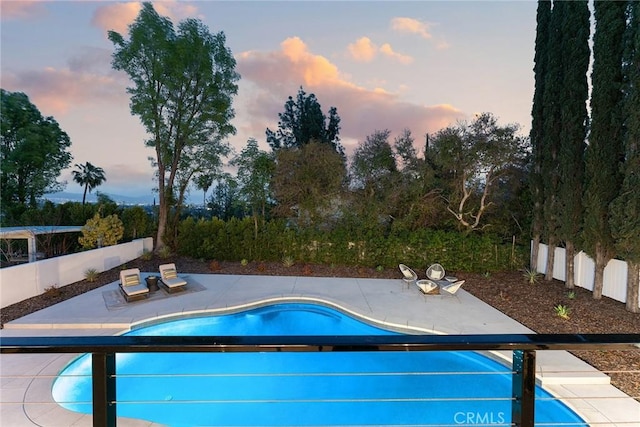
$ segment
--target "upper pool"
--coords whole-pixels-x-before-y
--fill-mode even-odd
[[[203,426],[214,425],[235,426],[258,425],[262,426],[411,425],[508,425],[511,421],[511,378],[509,369],[496,361],[474,352],[331,352],[315,353],[268,352],[264,353],[148,353],[118,354],[116,358],[117,415],[173,426]],[[177,320],[137,329],[127,334],[139,336],[346,335],[388,335],[397,333],[370,325],[329,307],[315,304],[285,303],[266,306],[235,313]],[[53,398],[66,409],[91,414],[91,359],[85,354],[66,367],[53,384]],[[536,388],[536,422],[548,425],[587,425],[575,413],[541,389]]]

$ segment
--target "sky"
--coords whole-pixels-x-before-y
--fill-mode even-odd
[[[475,114],[490,112],[503,124],[519,124],[523,135],[529,134],[534,83],[533,67],[537,1],[203,1],[153,1],[156,10],[176,23],[187,18],[199,18],[213,34],[222,31],[237,62],[236,69],[241,77],[234,102],[236,134],[227,139],[239,154],[249,138],[255,138],[263,150],[269,150],[265,135],[266,128],[277,130],[278,117],[288,97],[296,95],[300,87],[316,96],[325,115],[333,105],[341,119],[341,141],[349,156],[361,141],[378,130],[389,129],[393,138],[406,128],[410,129],[420,149],[426,133],[433,133],[458,121],[472,120]],[[96,189],[107,194],[154,198],[154,171],[148,158],[155,153],[143,143],[148,137],[138,118],[130,113],[127,87],[131,84],[126,74],[111,69],[113,46],[106,34],[113,29],[128,38],[127,29],[141,8],[140,2],[92,1],[23,1],[0,0],[0,85],[5,90],[25,93],[44,116],[53,116],[71,139],[72,166],[64,170],[59,180],[67,182],[66,191],[81,193],[83,189],[72,180],[73,165],[88,162],[105,170],[106,182]],[[192,199],[202,200],[201,190],[193,190]]]

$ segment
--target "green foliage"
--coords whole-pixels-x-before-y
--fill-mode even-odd
[[[302,263],[322,263],[328,265],[365,265],[373,267],[396,268],[399,262],[427,266],[435,262],[443,264],[447,270],[477,272],[508,270],[523,264],[528,255],[526,246],[512,248],[510,243],[504,243],[494,236],[474,234],[466,236],[460,232],[424,229],[416,231],[394,230],[386,235],[375,229],[349,228],[338,228],[331,230],[297,229],[289,227],[284,221],[270,220],[260,227],[256,238],[253,232],[253,223],[250,219],[223,221],[215,218],[211,220],[195,220],[190,218],[181,222],[178,238],[178,253],[196,258],[235,261],[250,259],[262,261],[283,262],[282,253]]]
[[[0,89],[1,113],[0,131],[1,137],[0,150],[1,154],[0,177],[0,199],[3,212],[10,210],[17,205],[35,205],[37,199],[47,192],[61,191],[65,184],[57,181],[60,172],[70,164],[72,157],[68,150],[71,144],[69,137],[59,126],[53,117],[43,117],[38,109],[24,93],[4,91]]]
[[[571,291],[567,292],[567,298],[571,300],[575,299],[576,297],[576,292],[574,291]]]
[[[295,263],[295,261],[293,257],[291,256],[284,256],[282,259],[282,263],[284,267],[288,268],[292,267]]]
[[[570,318],[571,309],[565,305],[559,304],[555,306],[554,305],[554,310],[557,316],[568,321]]]
[[[240,77],[235,70],[236,61],[226,42],[224,32],[212,34],[202,22],[196,19],[188,19],[179,23],[176,29],[169,19],[158,14],[151,3],[144,3],[137,19],[128,27],[129,41],[115,31],[109,31],[108,36],[115,46],[112,65],[114,69],[125,71],[134,84],[127,89],[131,96],[131,112],[139,117],[148,134],[154,136],[144,143],[154,148],[157,155],[152,164],[157,167],[159,184],[159,220],[156,243],[159,248],[165,246],[165,239],[175,236],[186,192],[191,182],[204,171],[211,173],[219,171],[223,165],[219,157],[229,154],[229,146],[225,138],[236,131],[230,122],[234,115],[232,99],[237,93],[237,81]]]
[[[145,209],[140,206],[134,206],[130,207],[126,207],[122,212],[120,216],[122,220],[124,228],[124,238],[127,240],[131,240],[139,238],[148,237],[152,235],[154,226],[152,217]]]
[[[433,138],[433,146],[436,162],[442,170],[446,170],[449,176],[449,185],[442,189],[442,196],[446,203],[446,209],[455,219],[459,227],[467,231],[477,230],[490,226],[483,219],[488,210],[497,201],[494,197],[496,187],[512,180],[514,171],[526,167],[528,141],[517,134],[520,126],[512,124],[500,127],[496,118],[490,113],[483,113],[468,123],[462,122],[438,131]]]
[[[104,169],[95,166],[88,162],[83,165],[77,163],[75,166],[77,170],[72,171],[73,180],[84,188],[82,204],[84,205],[85,203],[87,192],[91,192],[95,188],[101,185],[106,179]]]
[[[342,157],[326,144],[311,142],[298,149],[284,149],[278,150],[277,155],[275,174],[273,178],[273,191],[278,204],[275,212],[278,216],[291,219],[301,226],[307,226],[327,221],[336,215],[337,210],[335,204],[341,200],[346,174],[346,168]]]
[[[148,261],[152,259],[153,258],[153,254],[151,251],[145,250],[144,250],[141,256],[142,259],[146,261]]]
[[[309,94],[308,96],[301,86],[295,99],[290,95],[284,107],[285,111],[279,114],[279,128],[275,133],[269,129],[266,130],[267,141],[274,151],[283,148],[300,148],[313,141],[329,145],[336,152],[344,156],[344,151],[340,143],[339,133],[340,127],[340,118],[335,107],[330,107],[328,120],[322,112],[320,104],[314,94]]]
[[[538,280],[541,275],[542,274],[538,273],[535,269],[530,269],[526,268],[523,273],[523,275],[529,284],[534,284],[538,283]]]
[[[122,222],[115,214],[102,218],[97,212],[92,219],[88,220],[82,230],[82,235],[78,240],[84,249],[90,249],[102,246],[109,246],[117,244],[123,237],[124,229]]]
[[[92,282],[96,281],[99,274],[98,270],[94,268],[89,268],[84,271],[84,277],[88,282]]]

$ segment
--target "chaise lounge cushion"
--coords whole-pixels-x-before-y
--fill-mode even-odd
[[[166,264],[159,267],[161,278],[161,282],[170,290],[176,290],[187,285],[187,281],[180,277],[178,275],[174,264]]]
[[[130,269],[121,271],[120,276],[121,282],[120,287],[128,301],[129,299],[135,297],[144,297],[149,293],[149,289],[142,283],[140,277],[140,273],[138,269]]]

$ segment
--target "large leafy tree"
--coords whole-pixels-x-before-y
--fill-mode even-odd
[[[513,171],[521,167],[528,159],[528,140],[518,135],[519,126],[512,124],[500,126],[496,118],[490,113],[483,113],[470,122],[459,122],[436,133],[433,139],[433,144],[437,154],[437,160],[443,170],[447,171],[451,182],[442,195],[446,203],[446,210],[453,216],[460,227],[467,232],[484,228],[491,225],[483,221],[483,217],[494,203],[495,186],[510,179]]]
[[[593,298],[598,299],[602,298],[604,270],[608,262],[615,254],[614,242],[609,223],[610,204],[618,195],[622,182],[621,161],[624,157],[623,134],[624,117],[622,68],[623,60],[623,39],[626,23],[626,2],[598,1],[594,3],[595,20],[596,24],[593,45],[594,58],[592,78],[591,112],[592,110],[591,131],[585,155],[585,193],[584,198],[585,216],[583,237],[586,251],[595,261],[595,275],[593,291]]]
[[[282,149],[276,151],[276,166],[272,183],[272,188],[277,204],[274,212],[279,216],[293,219],[301,225],[320,225],[336,216],[342,197],[345,182],[346,170],[343,157],[327,144],[312,142],[300,148]]]
[[[127,89],[131,96],[131,112],[139,117],[150,137],[145,143],[156,151],[152,162],[157,168],[159,200],[157,246],[158,250],[165,246],[166,240],[174,237],[178,218],[190,183],[195,176],[220,167],[220,156],[227,155],[229,148],[224,138],[236,131],[230,122],[233,117],[232,98],[236,93],[239,76],[235,70],[236,63],[222,32],[212,34],[200,20],[190,19],[180,22],[176,29],[168,18],[160,16],[150,3],[144,3],[139,15],[129,28],[129,39],[114,31],[109,31],[109,38],[115,45],[112,64],[115,70],[125,70],[134,84]]]
[[[554,2],[554,10],[564,7],[565,11],[562,15],[561,30],[562,86],[558,97],[561,99],[560,108],[560,140],[558,157],[559,163],[559,194],[558,203],[559,237],[564,243],[566,254],[566,288],[574,288],[574,260],[576,248],[576,242],[579,238],[583,220],[582,193],[584,174],[584,154],[586,143],[588,116],[586,105],[588,94],[587,73],[590,57],[589,38],[590,28],[588,2],[584,1]]]
[[[267,128],[266,133],[267,141],[273,149],[301,147],[312,142],[327,143],[337,152],[344,156],[344,150],[340,143],[339,133],[340,129],[340,118],[335,107],[330,107],[328,116],[324,116],[319,102],[314,94],[307,94],[301,86],[295,99],[290,95],[284,106],[284,112],[279,114],[278,130],[274,132]]]
[[[542,174],[542,167],[544,154],[543,141],[544,131],[543,127],[545,111],[543,98],[545,91],[545,86],[549,55],[548,56],[551,9],[551,0],[539,0],[537,10],[537,23],[535,44],[534,67],[535,88],[533,97],[532,114],[532,122],[530,134],[530,138],[532,149],[532,162],[530,174],[530,187],[532,202],[532,224],[531,231],[533,240],[531,258],[531,268],[536,270],[538,262],[539,246],[544,228],[543,208],[544,204],[544,182]]]
[[[102,184],[106,179],[104,169],[95,166],[89,162],[84,163],[86,164],[75,164],[76,170],[72,171],[73,179],[74,181],[84,188],[83,195],[82,204],[85,204],[87,192],[90,192],[94,189]]]
[[[24,93],[7,91],[1,89],[1,138],[0,147],[1,169],[0,179],[2,208],[5,212],[13,206],[28,204],[35,207],[37,199],[47,192],[61,191],[65,184],[57,181],[61,171],[70,165],[72,157],[68,150],[71,144],[69,137],[61,128],[53,117],[43,117],[38,109]]]
[[[231,165],[238,168],[237,175],[237,179],[240,185],[240,194],[244,199],[245,203],[250,206],[254,223],[254,235],[257,240],[258,227],[260,217],[264,222],[267,212],[267,207],[272,199],[270,185],[275,169],[275,163],[272,155],[259,149],[257,141],[252,138],[247,141],[247,145],[238,156],[231,160]]]
[[[640,311],[638,304],[640,283],[640,171],[640,2],[629,2],[628,13],[628,24],[626,30],[626,49],[624,57],[623,70],[625,78],[625,126],[626,132],[624,140],[625,152],[623,167],[623,181],[618,197],[611,203],[610,224],[617,254],[626,260],[628,266],[626,304],[627,310],[636,313]]]
[[[357,146],[351,160],[350,170],[351,186],[357,197],[355,201],[360,207],[359,211],[365,214],[373,212],[377,217],[381,215],[387,216],[394,215],[394,204],[390,202],[400,180],[394,152],[389,141],[390,131],[386,130],[376,130]]]

